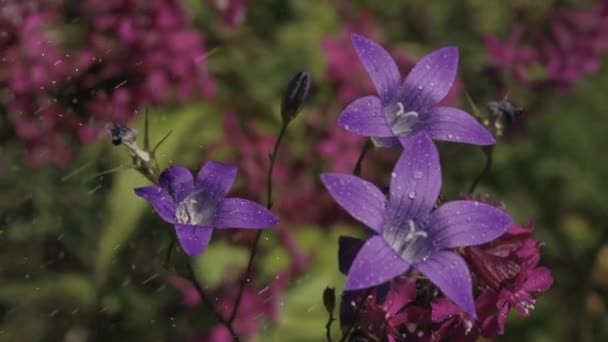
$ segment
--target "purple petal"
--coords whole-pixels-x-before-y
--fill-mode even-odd
[[[352,39],[353,45],[357,53],[369,76],[374,84],[380,98],[384,104],[388,103],[392,99],[398,90],[401,82],[401,76],[395,62],[388,52],[375,42],[362,36],[356,34],[352,34]]]
[[[415,268],[425,275],[429,279],[450,299],[454,302],[459,305],[473,317],[476,318],[472,287],[471,276],[464,260],[458,255],[452,252],[444,251],[438,251],[426,260],[420,263],[415,265]]]
[[[275,225],[280,221],[267,209],[259,204],[249,200],[238,198],[226,198],[220,204],[216,213],[213,224],[214,228],[266,228]]]
[[[476,245],[484,243],[495,239],[500,236],[508,229],[511,224],[511,218],[502,210],[490,205],[484,203],[473,201],[453,201],[443,205],[431,214],[426,230],[429,236],[428,238],[433,244],[439,248],[452,248]]]
[[[332,196],[349,214],[375,231],[380,232],[384,221],[386,204],[386,197],[376,186],[369,182],[352,175],[335,173],[323,173],[321,178],[325,186]]]
[[[374,96],[366,96],[358,99],[348,105],[342,112],[338,119],[338,125],[349,131],[363,136],[390,137],[395,136],[389,127],[383,112],[383,108],[378,97]]]
[[[366,242],[357,255],[349,271],[345,290],[355,290],[372,287],[386,282],[404,273],[409,269],[410,265],[393,251],[380,236],[374,236]]]
[[[170,195],[164,188],[156,186],[149,186],[145,187],[141,187],[134,190],[137,196],[141,197],[148,201],[154,208],[161,218],[167,222],[171,223],[175,223],[175,204],[173,199]]]
[[[418,61],[406,78],[401,88],[399,98],[408,109],[413,111],[420,112],[440,102],[448,93],[456,77],[458,64],[458,49],[455,47],[444,47],[427,55]]]
[[[492,145],[497,143],[491,133],[480,124],[473,116],[459,109],[451,107],[435,107],[425,122],[425,129],[432,138],[438,140],[466,143],[478,145]]]
[[[431,211],[439,194],[441,186],[441,170],[438,152],[430,138],[424,132],[402,140],[404,144],[404,149],[395,167],[391,177],[389,204],[389,217],[396,222],[402,222],[408,219],[418,218],[427,214]]]
[[[219,203],[223,199],[230,189],[236,176],[237,170],[235,166],[214,161],[207,161],[199,171],[196,177],[195,182],[197,190],[202,190],[202,195],[208,203],[213,204]]]
[[[182,224],[176,224],[175,227],[179,243],[186,254],[193,257],[200,255],[206,248],[212,235],[213,229],[209,226],[198,226]]]
[[[365,241],[360,239],[346,236],[340,236],[338,241],[339,245],[338,253],[339,269],[342,274],[347,274],[355,258],[359,251],[365,243]]]
[[[189,170],[181,166],[170,166],[162,172],[159,178],[159,182],[161,186],[171,192],[176,203],[180,202],[194,191],[193,176]]]

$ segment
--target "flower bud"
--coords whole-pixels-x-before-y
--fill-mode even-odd
[[[281,108],[281,113],[284,126],[285,125],[295,118],[298,113],[301,109],[309,93],[311,82],[309,73],[305,71],[299,72],[292,78],[287,87],[282,99]]]
[[[323,293],[323,302],[326,309],[330,315],[330,316],[333,315],[336,300],[335,295],[335,289],[327,286]]]
[[[489,110],[492,115],[497,118],[504,118],[510,125],[515,119],[515,118],[522,114],[524,108],[515,106],[512,102],[505,100],[499,101],[492,101],[487,104]]]
[[[136,139],[137,135],[137,131],[123,124],[117,123],[113,123],[107,129],[111,136],[112,142],[113,145],[130,144],[134,143]]]

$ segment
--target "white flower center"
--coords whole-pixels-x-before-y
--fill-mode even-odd
[[[194,225],[207,225],[211,224],[215,210],[215,208],[204,201],[196,198],[196,194],[192,194],[179,203],[176,209],[176,220],[180,223]]]
[[[428,235],[426,231],[417,228],[416,223],[412,220],[407,220],[407,227],[403,226],[399,227],[387,227],[384,229],[383,236],[385,240],[397,254],[398,254],[405,260],[411,263],[423,260],[427,257],[430,252],[430,250],[426,244],[420,243],[419,239],[426,239]]]
[[[392,130],[395,135],[406,135],[414,129],[415,125],[419,123],[419,113],[415,111],[406,111],[402,102],[398,102],[394,104],[386,107],[384,111],[385,112],[385,116]]]

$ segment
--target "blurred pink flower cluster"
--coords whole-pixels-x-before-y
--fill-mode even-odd
[[[33,166],[49,163],[64,167],[71,159],[72,144],[76,141],[87,143],[94,141],[105,124],[111,121],[124,122],[132,118],[140,108],[165,103],[170,100],[187,101],[194,97],[212,95],[215,91],[215,84],[207,71],[205,41],[202,35],[191,28],[184,8],[175,0],[87,0],[76,2],[44,1],[23,1],[11,0],[0,8],[0,87],[4,90],[0,96],[0,107],[7,111],[15,132],[27,150],[26,163]]]
[[[584,75],[595,73],[599,68],[600,53],[608,48],[608,2],[602,1],[589,10],[581,10],[557,11],[550,17],[549,30],[542,29],[546,25],[536,25],[516,24],[506,41],[502,41],[492,34],[486,34],[485,43],[490,59],[490,68],[495,71],[505,71],[511,73],[517,82],[524,85],[529,84],[536,86],[543,86],[554,87],[560,90],[567,90]]]
[[[265,288],[257,288],[250,284],[245,286],[239,308],[233,324],[235,331],[239,336],[250,337],[257,335],[260,331],[260,324],[265,320],[276,321],[280,312],[282,294],[290,279],[288,274],[279,274]],[[220,314],[226,319],[230,316],[236,300],[239,283],[229,282],[222,285],[212,293],[213,298],[218,298],[214,304]],[[182,293],[183,299],[182,304],[187,307],[193,307],[201,305],[201,299],[193,284],[188,280],[175,276],[169,278],[169,282]],[[223,325],[219,324],[207,332],[189,337],[185,341],[194,342],[201,342],[206,341],[215,342],[234,341],[229,331]]]
[[[480,337],[491,338],[504,333],[507,316],[510,310],[515,309],[521,316],[528,316],[534,308],[536,301],[535,293],[545,291],[551,287],[553,279],[548,268],[537,266],[540,258],[539,247],[540,243],[533,238],[533,225],[524,226],[514,225],[500,238],[490,243],[475,247],[467,247],[462,252],[471,268],[473,280],[477,318],[471,317],[460,307],[438,293],[437,289],[427,281],[411,277],[401,277],[391,282],[388,291],[381,286],[374,289],[365,300],[359,314],[355,315],[355,308],[360,298],[346,296],[342,306],[342,326],[347,329],[354,320],[360,329],[355,329],[354,334],[358,336],[393,341],[475,341]],[[357,291],[359,297],[366,291]]]
[[[244,23],[247,5],[253,2],[253,0],[208,0],[210,5],[220,16],[222,23],[228,27],[234,28],[240,26]]]

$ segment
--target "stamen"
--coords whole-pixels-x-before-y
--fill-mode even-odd
[[[408,220],[409,229],[408,233],[405,239],[405,242],[408,242],[416,240],[419,237],[425,238],[429,235],[424,231],[416,231],[416,229],[415,224],[413,220]]]

